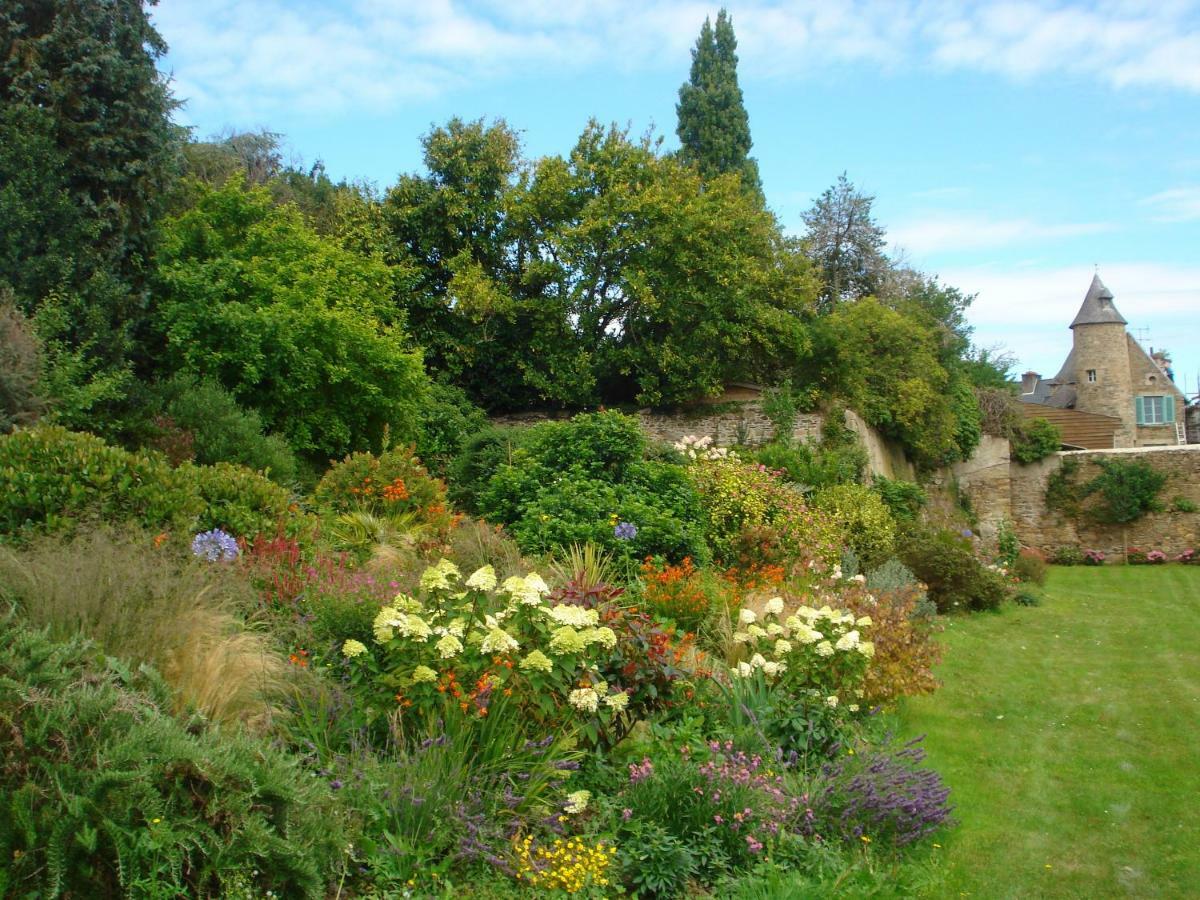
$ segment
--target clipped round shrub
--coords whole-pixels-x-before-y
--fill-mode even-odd
[[[182,470],[196,487],[204,505],[194,528],[200,532],[218,528],[236,536],[250,538],[263,533],[274,533],[288,514],[291,498],[288,490],[263,475],[244,466],[227,463],[219,463],[212,466],[185,465]]]
[[[449,466],[450,498],[459,506],[475,513],[479,512],[479,498],[501,466],[512,462],[515,451],[529,443],[532,429],[520,427],[487,426],[464,440],[460,453]]]
[[[1014,427],[1011,442],[1011,456],[1021,464],[1032,464],[1058,451],[1062,445],[1062,436],[1057,426],[1043,418],[1036,418]]]
[[[317,484],[313,496],[316,503],[324,511],[337,513],[363,509],[394,514],[403,513],[416,513],[426,517],[438,517],[446,515],[446,495],[444,483],[429,474],[410,447],[394,447],[378,455],[363,451],[354,453],[333,464]]]
[[[863,485],[845,484],[828,488],[818,493],[813,500],[814,506],[830,515],[839,525],[849,546],[853,548],[864,568],[873,569],[893,556],[896,532],[895,522],[888,507],[878,493]]]

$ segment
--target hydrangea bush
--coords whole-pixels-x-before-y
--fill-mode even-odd
[[[630,696],[620,684],[610,684],[600,676],[598,661],[617,646],[617,634],[600,620],[600,611],[568,603],[548,602],[549,587],[537,573],[511,577],[500,585],[490,564],[464,579],[455,564],[444,559],[424,571],[416,595],[399,595],[375,617],[373,646],[347,639],[341,650],[351,662],[356,682],[374,688],[376,713],[399,709],[401,717],[428,722],[449,714],[484,718],[497,691],[515,700],[521,713],[547,730],[577,730],[591,744],[628,707]]]

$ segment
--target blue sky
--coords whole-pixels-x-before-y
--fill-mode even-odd
[[[1071,345],[1067,326],[1082,300],[1096,265],[1134,333],[1173,353],[1178,376],[1194,394],[1200,370],[1200,5],[1196,2],[946,2],[942,0],[757,0],[728,3],[739,42],[739,71],[767,199],[787,230],[801,231],[800,214],[842,172],[875,198],[876,217],[909,263],[979,297],[970,313],[980,345],[1004,345],[1026,367],[1053,375]],[[528,156],[567,152],[590,117],[657,131],[676,147],[674,105],[700,25],[717,7],[685,0],[420,0],[162,0],[153,15],[171,49],[165,64],[185,105],[179,119],[204,136],[229,128],[281,131],[298,160],[322,159],[333,177],[365,178],[385,187],[400,173],[420,170],[419,136],[450,117],[504,119],[521,132]]]

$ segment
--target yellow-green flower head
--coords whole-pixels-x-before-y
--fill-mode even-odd
[[[502,589],[509,594],[512,598],[525,605],[537,606],[541,603],[542,593],[539,589],[538,581],[544,584],[539,577],[536,582],[531,584],[528,579],[517,576],[512,576],[503,582]]]
[[[549,647],[550,652],[555,655],[560,655],[583,652],[587,644],[578,630],[567,624],[556,629],[552,632]]]
[[[421,613],[423,610],[421,603],[415,598],[409,595],[401,593],[396,595],[391,605],[395,609],[401,612],[408,613]]]
[[[785,623],[787,629],[794,631],[799,630],[804,624],[798,616],[793,615],[788,617]]]
[[[593,713],[597,711],[600,700],[598,693],[593,689],[589,687],[576,689],[570,692],[568,699],[569,704],[582,711]]]
[[[833,655],[835,651],[831,642],[827,640],[824,640],[817,644],[816,649],[817,654],[822,657],[829,657]]]
[[[359,641],[354,639],[348,639],[343,643],[342,650],[343,655],[349,658],[361,656],[367,652],[367,647]]]
[[[777,616],[783,613],[784,603],[781,597],[776,596],[768,600],[765,607],[765,611],[769,614]]]
[[[779,624],[775,622],[772,622],[767,625],[765,630],[768,635],[777,637],[780,635],[784,634],[784,628]]]
[[[836,643],[836,649],[842,651],[848,651],[852,650],[859,645],[860,641],[859,631],[852,630],[843,635]]]
[[[412,672],[411,677],[414,683],[418,683],[433,682],[437,680],[437,673],[430,667],[423,665],[418,665]]]
[[[800,627],[794,631],[792,636],[803,644],[808,645],[815,643],[822,640],[824,635],[807,624],[801,623]]]
[[[792,652],[792,646],[790,642],[783,639],[776,640],[775,649],[775,653],[777,657],[782,657]]]
[[[551,592],[548,585],[538,573],[534,572],[530,572],[525,577],[525,583],[528,589],[535,592],[540,595],[545,595]]]
[[[432,635],[432,629],[424,619],[414,613],[397,617],[394,625],[397,635],[410,638],[419,642],[424,642]]]
[[[748,625],[755,622],[757,617],[753,610],[743,608],[739,614],[739,621],[743,624]]]
[[[580,790],[571,793],[566,796],[568,801],[565,807],[565,812],[572,815],[581,813],[587,808],[592,796],[590,791],[586,790]]]
[[[458,638],[451,634],[447,633],[437,641],[435,647],[440,657],[444,659],[451,659],[458,655],[463,649],[463,644]]]
[[[819,617],[819,612],[814,608],[807,606],[802,606],[797,609],[797,615],[811,622]]]
[[[750,624],[746,629],[748,634],[755,639],[761,638],[767,635],[767,631],[758,625],[756,624]]]
[[[762,669],[763,673],[768,677],[773,678],[777,676],[783,669],[782,664],[772,661],[768,661],[763,664]]]
[[[873,625],[873,621],[869,615],[867,616],[863,616],[856,620],[855,624],[859,627],[869,627]]]
[[[873,642],[868,641],[864,641],[859,643],[856,649],[863,655],[871,659],[875,654],[875,646]]]
[[[559,604],[545,611],[547,616],[562,625],[570,625],[577,628],[584,628],[597,625],[598,619],[598,610],[567,604]]]
[[[616,712],[621,712],[627,708],[629,701],[629,697],[624,691],[610,694],[604,698],[604,703]]]
[[[599,644],[607,649],[613,649],[617,643],[617,637],[614,631],[610,628],[605,626],[594,628],[588,628],[582,632],[582,637],[586,645],[590,645],[594,643]]]
[[[394,635],[394,629],[402,625],[404,621],[404,614],[392,606],[384,606],[377,614],[373,623],[374,634],[377,642],[383,643],[391,639]]]
[[[422,574],[420,580],[420,585],[425,591],[440,590],[450,590],[454,583],[461,578],[461,574],[457,566],[448,559],[443,558],[436,564],[426,569]]]
[[[553,667],[553,661],[539,650],[536,649],[531,652],[521,661],[520,666],[521,670],[548,672],[552,671]]]
[[[519,642],[507,632],[498,626],[490,629],[482,642],[480,649],[483,654],[505,654],[514,652],[519,649]]]
[[[750,662],[751,667],[756,669],[761,668],[766,664],[766,660],[761,653],[756,653],[751,657]]]
[[[839,698],[835,695],[829,695],[825,701],[827,706],[832,709],[837,707],[839,702]]]
[[[483,591],[490,591],[496,587],[497,583],[497,577],[493,566],[489,564],[478,569],[466,580],[465,584],[466,588]]]

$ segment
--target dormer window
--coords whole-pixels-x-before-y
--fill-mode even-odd
[[[1090,383],[1094,383],[1098,381],[1097,370],[1093,369],[1088,369],[1086,375],[1087,373],[1087,381]]]

